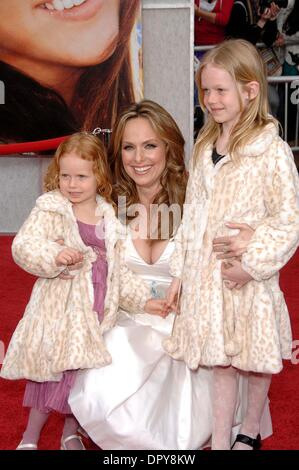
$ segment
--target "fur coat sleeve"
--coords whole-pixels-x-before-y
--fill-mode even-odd
[[[288,145],[279,138],[271,147],[271,151],[275,158],[269,159],[269,165],[264,187],[264,197],[268,215],[257,227],[255,233],[248,246],[247,251],[242,257],[242,266],[254,279],[258,281],[270,278],[284,266],[292,256],[297,249],[299,237],[299,184],[298,173],[294,161],[292,153]]]
[[[61,228],[62,226],[61,215],[52,213],[51,215],[47,212],[41,211],[36,206],[32,211],[14,239],[12,246],[12,253],[14,261],[24,270],[36,276],[46,278],[54,278],[60,274],[64,267],[57,267],[55,261],[56,256],[64,248],[53,240],[62,238]]]

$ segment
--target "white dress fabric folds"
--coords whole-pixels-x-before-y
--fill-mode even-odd
[[[104,335],[106,345],[112,357],[112,364],[102,368],[79,371],[69,399],[70,405],[75,416],[94,442],[103,449],[112,450],[184,450],[199,449],[209,445],[212,428],[212,388],[213,374],[212,369],[200,367],[197,371],[191,371],[184,362],[172,359],[162,348],[162,340],[171,333],[175,315],[171,314],[165,319],[160,317],[142,313],[131,314],[121,310],[116,326]],[[126,244],[126,260],[128,267],[150,285],[153,296],[163,297],[171,279],[169,273],[169,259],[173,251],[174,242],[170,241],[158,261],[151,265],[147,264],[137,252],[129,235]],[[246,408],[247,379],[245,375],[239,378],[239,397],[232,436],[233,440]],[[268,403],[266,404],[261,431],[264,438],[272,433]]]

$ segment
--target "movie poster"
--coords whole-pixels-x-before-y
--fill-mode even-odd
[[[68,135],[79,130],[93,131],[95,128],[110,129],[118,113],[129,103],[142,98],[142,45],[141,0],[0,0],[0,143],[9,143],[37,141]]]

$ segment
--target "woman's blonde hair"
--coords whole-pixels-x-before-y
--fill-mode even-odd
[[[264,64],[255,46],[245,40],[239,39],[232,39],[223,42],[206,53],[203,58],[196,76],[196,80],[199,92],[199,99],[202,110],[206,111],[204,104],[204,96],[201,84],[202,73],[207,64],[211,64],[225,70],[229,73],[236,84],[242,87],[246,87],[250,82],[255,81],[259,83],[259,91],[257,95],[254,99],[250,100],[246,108],[243,108],[241,98],[238,87],[237,87],[241,109],[241,115],[239,120],[232,130],[228,150],[233,160],[238,162],[238,153],[240,149],[254,139],[264,126],[272,122],[277,126],[277,122],[269,113],[266,72]],[[214,121],[213,117],[209,114],[206,121],[199,134],[195,146],[195,154],[200,155],[203,149],[209,145],[214,145],[221,132],[221,124]]]
[[[108,158],[113,176],[113,200],[117,204],[119,195],[126,197],[126,210],[133,204],[139,203],[139,198],[135,182],[130,177],[125,171],[122,160],[122,142],[125,129],[127,122],[133,119],[139,118],[143,118],[147,120],[157,135],[165,143],[165,156],[166,164],[160,180],[161,188],[151,203],[159,206],[165,203],[168,207],[174,204],[178,204],[182,212],[185,198],[185,194],[187,181],[187,175],[184,160],[184,146],[185,142],[181,132],[171,115],[160,105],[150,100],[144,100],[130,106],[121,114],[117,120],[113,130],[108,153]],[[172,226],[170,235],[172,235],[176,228]],[[127,223],[132,219],[127,216]]]
[[[75,152],[81,159],[93,162],[93,171],[97,181],[97,192],[110,203],[111,201],[112,187],[109,168],[107,160],[107,153],[103,143],[95,136],[86,132],[79,132],[74,134],[61,143],[57,149],[53,158],[53,159],[48,168],[44,180],[44,188],[46,192],[54,190],[59,188],[60,159],[63,155],[73,152]]]

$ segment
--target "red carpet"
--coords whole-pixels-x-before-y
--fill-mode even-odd
[[[298,429],[299,415],[299,403],[298,399],[299,381],[299,249],[296,254],[281,273],[281,286],[285,294],[292,320],[293,334],[294,340],[298,340],[296,347],[298,354],[294,353],[298,363],[297,365],[286,362],[283,372],[273,378],[270,395],[274,434],[263,442],[263,449],[290,450],[299,450],[299,433]],[[12,261],[10,249],[11,243],[11,237],[1,236],[0,241],[0,284],[1,288],[0,299],[0,310],[2,319],[0,333],[0,339],[6,348],[10,337],[23,313],[29,298],[34,281],[34,277],[29,275],[16,266]],[[21,406],[25,381],[9,381],[0,379],[0,450],[14,449],[20,440],[27,420],[27,411]],[[40,449],[58,449],[63,424],[62,417],[53,413],[44,429],[40,443]],[[94,448],[93,444],[89,441],[84,441],[89,448]]]

